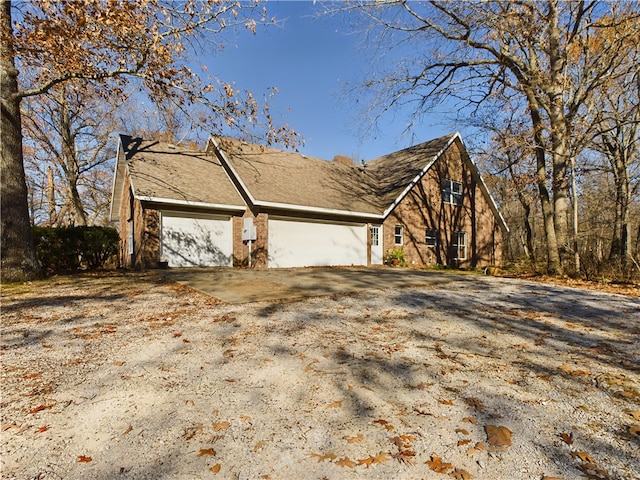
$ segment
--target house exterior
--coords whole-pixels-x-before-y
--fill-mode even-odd
[[[326,161],[293,152],[278,150],[225,137],[211,137],[204,152],[190,151],[174,145],[124,136],[120,137],[112,192],[111,219],[119,222],[121,238],[120,263],[129,268],[208,266],[250,266],[254,268],[279,268],[338,265],[382,265],[393,251],[401,251],[407,264],[412,266],[449,265],[466,269],[501,264],[502,236],[508,228],[457,132],[358,165],[342,161]]]

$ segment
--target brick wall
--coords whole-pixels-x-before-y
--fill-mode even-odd
[[[248,242],[242,242],[242,231],[244,222],[244,218],[253,218],[253,222],[256,229],[256,241],[252,242],[251,248],[252,268],[259,269],[266,269],[268,264],[267,238],[268,234],[267,230],[268,226],[268,214],[264,213],[254,213],[248,208],[242,217],[236,216],[233,217],[233,262],[235,267],[248,267],[248,254],[249,256]]]
[[[466,268],[480,267],[501,262],[501,231],[491,209],[466,163],[462,160],[460,146],[456,142],[443,154],[387,218],[383,225],[383,245],[385,255],[395,248],[402,248],[405,259],[409,265],[429,265],[440,264]],[[463,205],[454,205],[442,201],[441,183],[442,179],[458,181],[463,184]],[[452,252],[452,243],[455,232],[464,232],[466,236],[466,260],[454,260]],[[427,228],[438,231],[438,240],[436,248],[427,246],[425,236]],[[402,246],[396,246],[394,239],[396,225],[402,226],[403,237]]]

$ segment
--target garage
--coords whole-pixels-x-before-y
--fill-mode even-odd
[[[233,266],[233,234],[231,218],[227,216],[218,216],[192,215],[185,213],[162,212],[161,243],[161,255],[170,267],[221,266]]]
[[[277,219],[270,218],[268,222],[268,249],[269,255],[268,264],[269,268],[282,268],[312,266],[346,265],[367,265],[367,224],[317,222],[305,220]]]

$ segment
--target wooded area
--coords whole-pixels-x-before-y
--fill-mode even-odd
[[[392,53],[397,45],[411,44],[413,53],[367,79],[360,87],[371,99],[365,122],[377,120],[400,106],[412,105],[415,114],[409,129],[447,102],[456,104],[456,121],[479,132],[468,146],[484,172],[511,229],[506,252],[512,264],[525,269],[607,280],[627,280],[640,275],[640,165],[638,136],[640,79],[640,8],[637,2],[585,1],[410,2],[390,0],[334,4],[327,14],[347,18],[364,30],[365,40],[382,55]],[[286,126],[274,125],[267,103],[205,72],[199,75],[188,68],[190,58],[206,45],[224,43],[224,31],[240,27],[255,33],[257,23],[275,23],[257,3],[217,2],[212,0],[107,2],[103,0],[16,3],[1,0],[0,67],[2,98],[2,281],[32,279],[40,271],[33,252],[30,225],[89,225],[105,223],[111,185],[112,135],[118,125],[127,124],[128,133],[154,133],[174,142],[196,125],[213,134],[231,125],[240,135],[255,135],[264,143],[297,144],[300,136]],[[148,117],[149,111],[133,111],[142,91],[160,119],[152,125],[132,124],[130,119]]]
[[[399,106],[413,105],[414,125],[447,102],[456,106],[456,120],[483,132],[486,140],[470,146],[494,175],[493,184],[500,193],[500,202],[512,229],[508,252],[512,261],[542,262],[547,273],[624,278],[640,274],[638,252],[640,160],[638,156],[640,7],[637,2],[563,1],[445,2],[434,1],[425,3],[389,0],[381,2],[358,2],[333,10],[334,14],[349,12],[360,14],[367,29],[367,41],[378,43],[381,54],[389,54],[396,45],[412,45],[415,53],[367,80],[363,86],[374,98],[369,113],[376,119]]]

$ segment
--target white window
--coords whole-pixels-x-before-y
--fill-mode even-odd
[[[380,244],[379,232],[380,228],[376,226],[372,226],[374,227],[371,227],[371,245],[374,246],[379,246]]]
[[[453,255],[455,260],[466,260],[467,256],[467,241],[465,232],[454,232],[452,240],[452,247]]]
[[[403,227],[400,225],[396,225],[394,231],[394,241],[395,245],[403,245]]]
[[[463,205],[463,188],[461,182],[445,179],[441,181],[442,190],[443,202],[454,205]]]
[[[430,247],[436,247],[438,242],[438,231],[434,229],[426,229],[425,236],[425,241],[427,246]]]

